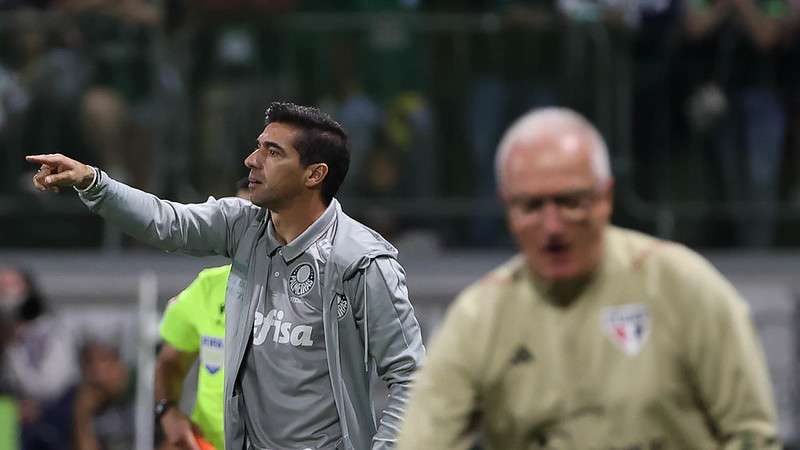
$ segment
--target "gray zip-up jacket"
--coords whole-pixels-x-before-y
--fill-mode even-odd
[[[356,295],[356,287],[365,269],[377,258],[396,258],[397,250],[376,233],[343,213],[337,201],[333,200],[336,213],[333,249],[324,269],[323,292],[323,322],[327,356],[334,398],[340,421],[344,448],[348,450],[388,449],[393,447],[401,422],[414,372],[421,364],[424,353],[420,329],[413,312],[401,274],[392,294],[370,297],[368,289],[363,289],[363,299]],[[179,251],[196,255],[220,254],[233,259],[226,296],[225,407],[225,450],[243,450],[245,446],[244,424],[239,415],[242,401],[238,384],[239,372],[248,343],[259,298],[265,290],[267,273],[266,230],[268,215],[266,210],[238,198],[208,199],[205,203],[188,205],[164,200],[116,181],[103,174],[98,185],[79,196],[90,209],[134,237],[167,251]],[[375,371],[388,386],[389,400],[378,424],[374,414],[370,385]],[[338,306],[353,308],[349,319],[337,320]]]

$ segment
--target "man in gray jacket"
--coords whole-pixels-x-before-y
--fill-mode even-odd
[[[92,210],[136,238],[168,251],[178,250],[197,255],[221,254],[233,259],[226,296],[225,407],[225,446],[226,450],[298,449],[350,450],[393,448],[412,377],[424,355],[420,329],[408,297],[404,271],[396,259],[397,251],[378,234],[344,214],[334,196],[345,177],[350,162],[346,135],[341,126],[319,110],[287,103],[272,103],[266,113],[266,126],[257,139],[257,147],[245,160],[249,173],[251,203],[237,198],[209,199],[204,203],[189,205],[162,200],[109,178],[103,171],[58,154],[28,156],[27,161],[42,165],[32,182],[41,191],[73,186],[84,203]],[[373,415],[370,380],[375,371],[387,384],[390,399],[379,420]]]

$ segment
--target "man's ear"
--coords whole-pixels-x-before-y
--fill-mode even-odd
[[[610,219],[613,211],[615,181],[613,178],[608,180],[600,195],[599,201],[594,204],[599,208],[599,214],[606,220]]]
[[[306,169],[306,187],[313,188],[319,185],[323,182],[327,175],[329,170],[327,164],[323,163],[316,163],[309,165]]]

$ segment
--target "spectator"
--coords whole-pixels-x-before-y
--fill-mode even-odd
[[[322,73],[333,80],[333,90],[324,82],[319,90],[319,103],[334,112],[333,116],[348,129],[352,145],[351,178],[353,182],[344,187],[344,197],[357,197],[370,200],[372,204],[360,210],[362,217],[393,239],[413,230],[434,228],[423,216],[404,221],[393,208],[377,206],[377,199],[431,199],[439,193],[439,160],[442,152],[437,152],[434,115],[428,99],[427,83],[431,76],[430,72],[428,36],[422,31],[409,26],[405,19],[420,10],[421,2],[391,0],[377,3],[371,2],[349,1],[336,5],[335,11],[362,15],[373,14],[380,15],[381,19],[362,23],[353,32],[340,32],[333,38],[323,34],[312,44],[324,63],[310,62],[323,67]],[[331,10],[330,4],[312,1],[304,4],[304,10],[317,12]],[[389,179],[380,180],[375,170],[382,174],[390,171]],[[398,67],[397,60],[405,62]]]
[[[496,180],[484,172],[492,163],[495,143],[499,137],[505,123],[534,107],[557,104],[562,100],[560,81],[563,64],[561,45],[563,38],[559,27],[562,23],[555,0],[530,0],[514,1],[498,0],[490,3],[488,11],[499,14],[502,22],[501,32],[487,39],[483,33],[476,37],[474,54],[475,78],[472,82],[466,112],[466,129],[475,182],[476,197],[485,203],[494,200]],[[472,222],[470,242],[477,245],[497,244],[503,233],[501,220],[479,216]]]
[[[10,311],[13,319],[12,334],[4,355],[4,370],[7,374],[11,390],[18,400],[22,430],[22,450],[61,449],[68,433],[65,409],[65,402],[70,388],[78,379],[74,340],[68,326],[53,313],[48,312],[36,285],[30,275],[17,269],[0,269],[0,301],[5,311]]]
[[[118,346],[95,339],[84,344],[80,353],[82,379],[75,392],[73,408],[74,432],[74,444],[76,450],[132,450],[134,439],[134,418],[133,385],[128,368],[120,356]]]
[[[151,48],[162,19],[162,14],[156,3],[150,0],[66,0],[58,4],[58,10],[63,13],[79,27],[90,66],[89,81],[79,104],[82,136],[97,160],[120,178],[135,181],[138,185],[151,186],[153,172],[151,162],[154,125],[151,121],[158,111],[152,99],[157,61]]]
[[[4,289],[0,295],[0,449],[16,450],[20,448],[19,443],[20,436],[19,417],[17,406],[12,387],[12,382],[9,377],[9,372],[5,366],[5,358],[6,346],[10,343],[14,322],[16,301],[8,301]]]
[[[557,0],[559,5],[559,9],[569,16],[572,20],[592,22],[611,22],[624,23],[627,27],[634,28],[640,23],[642,9],[653,7],[654,4],[664,4],[669,0],[582,0]]]
[[[6,84],[6,93],[14,96],[5,100],[11,127],[4,133],[0,124],[0,139],[5,139],[10,149],[9,157],[23,148],[42,148],[66,146],[75,147],[81,152],[79,125],[76,120],[79,100],[87,81],[85,63],[79,52],[80,40],[75,31],[63,17],[50,13],[36,10],[22,9],[8,14],[10,30],[7,41],[8,58]],[[10,182],[18,182],[23,168],[17,164],[10,163],[4,168],[11,173]],[[16,189],[20,186],[8,186]]]
[[[689,101],[689,117],[697,131],[706,132],[710,135],[710,154],[718,171],[722,197],[730,203],[743,202],[749,209],[737,211],[736,222],[737,242],[750,246],[767,246],[774,242],[777,190],[782,157],[786,118],[784,107],[778,97],[777,59],[790,9],[786,0],[687,0],[685,7],[685,29],[702,79]]]
[[[0,146],[8,150],[4,152],[5,156],[2,162],[4,168],[3,175],[4,182],[0,182],[0,188],[6,188],[10,190],[18,180],[18,176],[21,172],[21,166],[14,161],[16,155],[22,155],[22,150],[18,142],[19,125],[22,115],[27,108],[29,101],[28,94],[20,82],[16,74],[0,63]]]
[[[786,38],[788,46],[787,51],[783,53],[781,66],[779,71],[782,79],[784,96],[787,106],[787,140],[786,144],[788,164],[784,164],[783,180],[789,193],[789,200],[795,204],[800,204],[800,157],[800,11],[800,0],[792,0],[790,4],[792,12]]]
[[[682,150],[678,140],[674,136],[673,101],[675,90],[674,70],[682,70],[681,64],[674,61],[677,48],[677,33],[680,23],[680,0],[650,0],[648,8],[640,9],[639,25],[634,31],[632,53],[634,78],[632,82],[633,104],[631,129],[635,167],[631,172],[635,188],[634,194],[650,202],[669,202],[675,174],[671,171],[674,155]]]
[[[202,182],[203,188],[212,193],[226,195],[230,190],[225,180],[234,179],[240,171],[241,163],[252,143],[252,135],[260,126],[259,113],[263,108],[263,99],[282,96],[274,74],[264,73],[258,37],[255,29],[244,25],[224,25],[207,36],[212,49],[211,58],[204,57],[197,61],[201,74],[197,74],[199,104],[197,110],[198,127],[195,157],[201,166],[201,173],[206,174]],[[195,51],[204,53],[208,50],[199,48]]]
[[[173,57],[185,60],[181,67],[187,86],[187,97],[184,101],[190,109],[186,113],[187,128],[196,130],[189,138],[191,164],[199,176],[194,183],[199,191],[226,196],[230,189],[226,181],[237,177],[240,167],[240,162],[247,154],[252,144],[252,136],[262,125],[259,119],[265,98],[292,98],[294,94],[294,80],[288,75],[283,59],[285,46],[290,39],[286,33],[262,24],[280,20],[281,15],[294,9],[296,0],[211,0],[193,1],[180,0],[173,2],[183,18],[171,39],[183,47],[182,51]],[[176,171],[174,178],[187,178],[187,174]]]
[[[19,448],[19,436],[18,415],[14,399],[6,393],[0,392],[0,448],[5,449],[14,450]]]

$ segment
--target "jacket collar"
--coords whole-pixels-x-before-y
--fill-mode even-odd
[[[296,238],[290,243],[283,245],[279,239],[270,216],[267,227],[267,253],[270,257],[274,256],[275,252],[282,248],[280,253],[284,260],[284,262],[288,264],[307,250],[333,223],[337,212],[340,208],[338,201],[333,199],[321,216],[316,220]]]

